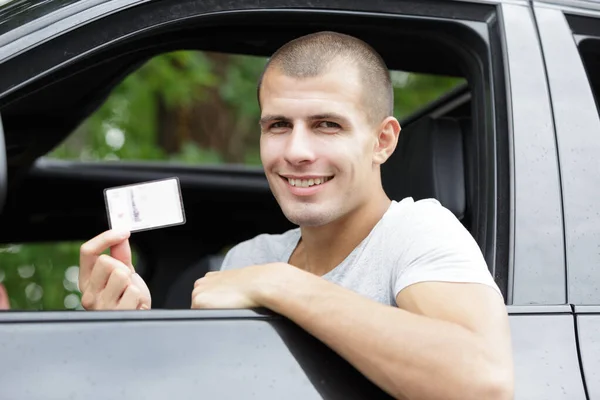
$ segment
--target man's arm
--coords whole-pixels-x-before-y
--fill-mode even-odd
[[[326,344],[353,365],[376,384],[397,398],[416,399],[508,399],[513,397],[513,375],[509,325],[506,310],[501,298],[493,289],[481,284],[467,284],[428,282],[409,286],[397,295],[398,309],[380,304],[339,286],[302,271],[284,268],[291,276],[281,279],[265,279],[270,285],[263,285],[258,298],[259,303],[290,319]]]
[[[288,264],[277,263],[252,266],[235,270],[212,272],[196,281],[192,297],[192,308],[243,308],[266,307],[290,319],[330,347],[380,387],[395,397],[406,399],[510,399],[513,394],[512,355],[506,309],[498,293],[493,289],[481,284],[468,284],[428,282],[411,285],[402,290],[396,298],[401,309],[383,305]]]

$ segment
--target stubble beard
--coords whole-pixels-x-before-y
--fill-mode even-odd
[[[286,217],[292,223],[301,227],[317,227],[326,225],[336,219],[338,210],[328,209],[318,204],[303,203],[297,204],[291,204],[286,207],[282,207],[280,202],[280,206]]]

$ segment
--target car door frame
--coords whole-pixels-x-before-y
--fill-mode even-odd
[[[515,363],[515,399],[585,399],[585,391],[579,365],[573,312],[566,302],[566,282],[564,258],[564,239],[559,171],[556,150],[557,146],[546,74],[535,21],[530,4],[506,3],[500,5],[507,64],[507,90],[509,94],[509,136],[511,140],[511,182],[512,264],[510,282],[509,311]]]
[[[600,162],[598,156],[600,152],[600,118],[597,100],[588,78],[588,74],[578,47],[581,42],[592,37],[578,32],[577,21],[569,20],[570,16],[584,17],[590,22],[600,23],[600,5],[590,3],[588,8],[573,8],[571,3],[560,1],[548,2],[536,1],[534,7],[541,40],[543,47],[556,129],[560,166],[565,225],[565,230],[568,303],[572,305],[575,315],[579,357],[587,395],[590,400],[600,398],[600,300],[600,244]],[[600,44],[600,31],[592,38]]]

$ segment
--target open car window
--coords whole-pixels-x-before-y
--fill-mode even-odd
[[[149,161],[163,163],[181,163],[191,165],[224,164],[242,164],[250,168],[260,166],[258,142],[260,116],[256,100],[256,84],[267,59],[262,57],[195,51],[177,51],[163,54],[155,57],[123,79],[112,91],[104,103],[58,146],[44,157],[54,159],[116,163],[120,161]],[[77,286],[79,251],[82,241],[4,244],[0,249],[0,281],[9,291],[12,310],[81,310],[80,293]],[[402,120],[466,82],[464,78],[392,70],[391,74],[395,90],[395,116]]]
[[[153,295],[153,308],[164,307],[177,282],[193,265],[199,266],[190,277],[201,277],[230,246],[264,232],[277,233],[293,227],[282,214],[261,171],[258,147],[259,131],[256,85],[267,56],[286,40],[306,32],[305,22],[310,21],[311,29],[337,29],[351,25],[381,53],[391,71],[395,92],[394,114],[403,124],[402,136],[415,135],[419,150],[412,152],[424,175],[412,180],[422,196],[429,196],[434,189],[428,162],[438,150],[430,146],[433,136],[451,138],[452,145],[445,150],[454,167],[442,171],[449,174],[443,197],[477,241],[501,287],[506,291],[506,249],[497,247],[496,237],[508,234],[507,216],[498,216],[495,200],[507,186],[505,148],[502,109],[491,106],[504,92],[489,89],[494,84],[485,43],[488,38],[480,34],[493,7],[481,5],[468,7],[467,24],[455,20],[455,7],[438,9],[447,15],[439,21],[427,14],[402,16],[402,30],[398,30],[395,18],[379,20],[374,14],[357,19],[348,13],[315,16],[309,9],[301,13],[284,11],[252,13],[201,13],[206,4],[198,2],[198,21],[187,18],[167,26],[144,16],[181,17],[156,11],[165,4],[151,1],[143,6],[122,11],[79,28],[76,34],[65,33],[1,64],[0,69],[12,72],[0,76],[0,112],[6,125],[9,168],[15,177],[8,205],[0,220],[11,231],[0,231],[0,243],[13,250],[5,255],[18,272],[5,275],[3,283],[16,288],[21,299],[27,299],[25,288],[33,282],[18,274],[19,266],[35,264],[35,273],[50,260],[66,260],[52,264],[56,270],[54,286],[64,290],[67,271],[76,264],[80,244],[107,229],[106,213],[102,191],[108,187],[175,176],[180,178],[186,217],[186,225],[136,234],[131,240],[140,255],[136,268],[141,269]],[[386,164],[385,189],[394,200],[406,195],[406,167],[400,159]],[[40,302],[19,301],[17,307],[27,309],[59,309],[66,306],[64,298],[78,291],[63,292],[49,307],[43,297],[53,292],[44,290]],[[69,259],[55,252],[68,247]],[[182,292],[185,301],[189,301],[187,281]],[[150,26],[131,24],[132,18]],[[56,51],[68,47],[73,53]],[[377,33],[383,24],[387,33]],[[27,258],[33,251],[39,258]]]

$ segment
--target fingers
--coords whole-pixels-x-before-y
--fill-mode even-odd
[[[129,271],[128,268],[119,261],[107,255],[103,254],[98,259],[92,271],[86,290],[96,294],[103,290],[106,286],[109,278],[113,271],[120,268],[124,269],[125,271]]]
[[[151,297],[150,292],[147,285],[143,279],[137,273],[133,273],[130,278],[132,283],[140,292],[141,297],[141,301],[140,306],[143,306],[144,309],[151,309]]]
[[[192,290],[191,299],[191,308],[200,308],[201,304],[200,294],[202,293],[203,289],[201,285],[202,285],[203,281],[204,278],[200,278],[195,282],[193,292]]]
[[[214,276],[213,277],[221,273],[221,271],[214,271],[210,272],[207,272],[203,278],[200,278],[196,280],[194,284],[194,288],[201,284],[207,280],[204,278],[208,278],[212,276]]]
[[[80,263],[79,286],[82,293],[82,305],[85,309],[92,310],[131,309],[151,309],[151,297],[147,285],[140,276],[136,274],[132,262],[131,250],[128,239],[130,235],[128,231],[121,232],[113,230],[109,230],[95,237],[82,245],[80,251]],[[102,254],[110,248],[110,255]]]
[[[110,255],[114,258],[120,261],[128,267],[132,271],[130,272],[135,272],[133,267],[132,260],[131,248],[127,239],[126,239],[118,243],[110,248]]]
[[[115,246],[129,238],[130,232],[120,232],[113,230],[109,230],[95,237],[82,245],[80,249],[80,263],[79,286],[82,290],[86,287],[96,261],[103,252],[111,247]]]
[[[115,269],[111,274],[105,289],[102,293],[102,301],[103,309],[112,309],[116,308],[120,301],[122,296],[128,287],[134,285],[130,285],[130,272],[119,269]]]
[[[129,285],[124,292],[116,308],[118,310],[133,310],[137,309],[139,304],[141,301],[141,292],[137,287],[133,285]]]
[[[88,284],[82,291],[82,306],[88,310],[105,310],[114,309],[117,305],[126,287],[131,284],[131,271],[122,263],[104,254],[99,256],[96,263],[93,268]]]
[[[196,290],[194,290],[192,294],[191,301],[191,307],[192,309],[197,308],[204,308],[205,306],[204,302],[201,295],[201,292],[196,292]]]
[[[198,294],[201,292],[201,288],[198,286],[196,284],[193,290],[191,296],[192,294],[192,298],[193,298]]]
[[[200,308],[204,305],[202,297],[202,293],[205,289],[207,283],[213,278],[217,275],[221,273],[220,271],[213,271],[205,274],[205,276],[196,280],[194,283],[194,288],[191,295],[192,304],[192,308]]]

